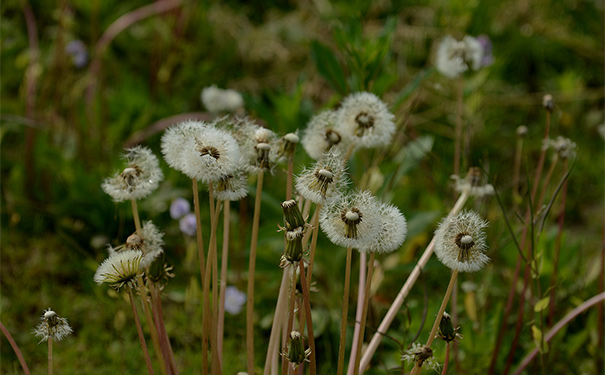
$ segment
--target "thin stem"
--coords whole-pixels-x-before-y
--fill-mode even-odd
[[[247,355],[247,374],[254,375],[254,289],[256,257],[260,216],[262,192],[264,172],[261,168],[258,174],[253,221],[249,263],[247,295],[246,324],[246,329],[247,335],[246,339]]]
[[[343,298],[340,334],[339,349],[338,360],[337,375],[342,375],[344,370],[345,349],[346,339],[346,334],[348,313],[348,309],[350,281],[351,268],[352,248],[348,247],[347,249],[345,271],[345,276]]]
[[[353,375],[355,364],[357,357],[357,353],[355,350],[359,341],[360,331],[360,323],[362,319],[363,309],[363,305],[365,289],[367,264],[367,255],[364,251],[360,253],[359,272],[359,280],[357,302],[354,334],[352,344],[353,349],[350,357],[349,358],[349,365],[347,371],[347,375]]]
[[[280,334],[282,330],[283,322],[283,315],[287,308],[287,287],[289,280],[286,270],[282,274],[282,279],[280,285],[274,318],[272,325],[270,337],[267,351],[267,355],[265,360],[264,375],[270,375],[272,370],[275,365],[272,358],[276,358],[275,353],[280,351],[275,349],[277,344],[279,346]]]
[[[351,145],[347,151],[344,158],[345,161],[348,161],[352,154],[355,148],[355,145]]]
[[[229,245],[230,223],[230,201],[224,201],[223,208],[224,206],[223,221],[223,236],[222,253],[221,266],[220,287],[219,308],[217,328],[218,333],[217,342],[219,357],[222,364],[223,352],[224,326],[225,312],[225,294],[227,282],[227,273],[228,257]]]
[[[192,181],[193,194],[194,206],[194,210],[196,218],[196,231],[198,254],[199,264],[200,270],[200,274],[202,286],[204,285],[205,260],[203,239],[202,230],[200,208],[199,196],[197,179],[193,178]]]
[[[293,179],[293,168],[294,160],[293,153],[294,152],[290,153],[288,157],[287,172],[286,196],[286,200],[288,200],[292,199]]]
[[[292,271],[292,276],[290,286],[290,304],[287,325],[286,327],[287,337],[290,337],[290,332],[292,331],[294,318],[295,295],[296,289],[296,268],[294,264],[290,264],[289,266]],[[282,359],[282,375],[286,375],[288,371],[288,365],[289,363],[285,356]],[[287,340],[286,342],[286,348],[287,346]]]
[[[520,169],[523,151],[523,144],[524,138],[520,136],[517,140],[516,145],[514,165],[513,180],[513,205],[515,212],[521,199],[519,193],[520,173]]]
[[[163,313],[162,303],[161,299],[160,288],[156,287],[155,283],[150,283],[150,287],[152,298],[152,302],[154,306],[153,310],[156,318],[155,317],[156,324],[158,328],[158,333],[160,337],[160,342],[166,355],[165,356],[168,365],[167,369],[169,373],[178,374],[174,357],[174,355],[165,327]]]
[[[312,275],[317,244],[319,229],[319,211],[321,210],[322,204],[317,204],[312,220],[313,231],[312,235],[311,244],[309,255],[308,274],[308,288],[310,289],[312,281]]]
[[[25,374],[26,375],[31,375],[30,371],[18,346],[6,328],[0,320],[0,329],[8,340],[16,355]]]
[[[211,236],[209,250],[213,254],[212,259],[212,269],[211,273],[212,279],[212,304],[211,327],[211,350],[212,366],[211,370],[213,374],[218,374],[222,373],[221,367],[222,367],[217,348],[218,336],[217,326],[218,310],[218,295],[217,290],[221,288],[218,285],[218,266],[217,243],[217,230],[220,211],[220,201],[216,201],[216,208],[214,208],[215,201],[212,184],[209,184],[209,202],[211,209]]]
[[[154,373],[149,354],[143,333],[134,301],[133,293],[132,288],[127,288],[130,302],[139,338],[148,372],[151,375],[155,374]]]
[[[145,318],[152,340],[152,344],[157,358],[160,363],[160,367],[162,374],[166,375],[166,364],[164,356],[164,353],[161,348],[159,340],[155,320],[151,317],[150,307],[147,300],[147,288],[146,288],[141,275],[138,279],[139,287],[139,295],[141,299],[142,307]]]
[[[433,253],[435,243],[435,239],[433,238],[418,261],[411,273],[399,292],[379,326],[368,346],[361,359],[360,368],[366,368],[369,364],[370,360],[377,349],[384,335],[387,331],[390,325],[399,312],[399,310],[408,294],[420,275],[422,269],[423,269]],[[462,192],[448,216],[453,216],[458,214],[468,199],[469,195],[467,190]]]
[[[358,375],[360,372],[360,363],[362,346],[364,338],[370,294],[372,277],[373,275],[375,256],[375,252],[371,252],[369,261],[368,262],[368,266],[367,279],[365,285],[365,289],[364,293],[362,313],[360,325],[360,333],[359,338],[356,349],[355,361],[354,370],[354,375]]]
[[[48,340],[48,375],[53,375],[53,355],[52,342],[53,342],[51,337],[49,337]]]
[[[304,261],[301,259],[299,262],[299,267],[301,278],[301,285],[303,293],[303,300],[304,304],[305,316],[307,324],[308,342],[309,346],[311,350],[310,359],[310,375],[316,375],[316,355],[314,335],[313,328],[311,311],[309,290],[306,279],[304,265]]]
[[[548,342],[566,325],[579,315],[591,307],[604,301],[605,301],[605,292],[603,292],[586,301],[571,311],[562,319],[556,324],[553,327],[544,337],[544,342]],[[523,371],[536,356],[541,348],[534,348],[522,361],[518,368],[514,371],[513,375],[520,375]]]
[[[461,77],[457,85],[457,93],[456,91],[457,99],[456,121],[455,134],[454,164],[454,174],[458,176],[460,168],[460,163],[461,145],[460,145],[462,134],[462,122],[463,100],[463,93],[464,81],[462,77]]]
[[[141,222],[139,216],[136,200],[135,199],[131,199],[131,203],[134,221],[137,235],[141,238],[142,238],[142,231]]]
[[[426,346],[430,348],[435,338],[441,319],[451,295],[452,290],[457,278],[458,270],[454,269],[452,272],[451,278],[449,283],[441,305],[435,320],[427,341]],[[420,373],[421,367],[419,367],[417,363],[411,373],[411,375],[416,375]]]
[[[447,373],[448,366],[449,362],[450,352],[451,343],[447,341],[446,346],[446,351],[443,368],[441,374],[442,375],[446,375]]]

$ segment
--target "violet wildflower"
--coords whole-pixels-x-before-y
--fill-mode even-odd
[[[190,212],[190,205],[189,201],[183,198],[176,198],[176,199],[172,201],[170,208],[170,214],[173,219],[179,219],[185,215]]]
[[[181,232],[189,236],[195,236],[196,234],[197,227],[196,226],[196,218],[195,214],[191,213],[189,213],[182,217],[179,221],[179,228]]]
[[[225,310],[232,315],[237,315],[242,311],[243,307],[246,302],[246,294],[238,289],[234,286],[227,286],[225,290]]]
[[[65,49],[66,53],[70,55],[72,60],[73,65],[77,68],[84,68],[87,64],[89,60],[89,55],[86,46],[83,41],[79,40],[72,40],[66,45]]]

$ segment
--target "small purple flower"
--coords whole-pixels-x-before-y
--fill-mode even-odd
[[[242,310],[243,306],[246,302],[246,293],[239,290],[234,286],[227,286],[225,293],[225,310],[231,314],[231,315],[235,315],[239,314]]]
[[[494,60],[494,58],[492,54],[492,43],[488,36],[484,34],[483,34],[476,37],[477,40],[481,45],[483,49],[483,56],[481,62],[481,66],[484,67],[488,66],[493,64]]]
[[[196,218],[194,214],[190,213],[182,217],[179,221],[179,227],[181,231],[182,232],[187,235],[191,236],[195,236],[197,227],[196,226]]]
[[[170,207],[170,214],[173,219],[179,219],[190,212],[190,202],[183,198],[178,198],[174,200],[173,200]]]
[[[83,68],[87,65],[89,57],[87,49],[85,44],[80,40],[73,40],[66,45],[65,49],[68,54],[71,55],[74,66],[78,68]]]

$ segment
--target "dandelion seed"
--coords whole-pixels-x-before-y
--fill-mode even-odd
[[[181,198],[176,198],[176,199],[172,201],[170,208],[170,214],[173,219],[179,219],[185,215],[190,212],[190,204],[188,200]]]
[[[345,153],[348,148],[349,140],[344,140],[340,132],[336,130],[339,116],[339,111],[333,110],[326,110],[313,117],[309,122],[301,140],[303,147],[309,156],[314,159],[320,159],[324,153],[332,149],[337,149]]]
[[[478,70],[481,66],[483,55],[483,48],[481,44],[477,39],[470,36],[465,36],[462,41],[457,41],[454,37],[448,35],[441,40],[438,47],[437,52],[436,66],[438,71],[450,78],[456,78],[469,69]]]
[[[385,146],[389,144],[395,131],[394,115],[388,111],[386,104],[379,99],[375,94],[365,92],[351,94],[345,98],[339,111],[338,124],[337,128],[343,137],[351,137],[353,143],[360,148],[372,148]]]
[[[48,308],[40,318],[41,322],[35,329],[33,333],[36,337],[41,338],[40,343],[50,340],[55,341],[60,341],[69,335],[73,332],[72,328],[68,325],[67,319],[59,317],[53,310]]]
[[[201,100],[206,109],[212,113],[227,112],[234,112],[244,106],[243,96],[237,91],[229,89],[222,89],[218,88],[214,85],[202,89]]]
[[[246,293],[239,290],[234,286],[228,286],[225,290],[225,311],[229,312],[232,315],[237,315],[242,311],[243,307],[246,302]]]
[[[406,238],[407,232],[407,223],[405,218],[398,208],[390,204],[382,203],[379,207],[379,212],[378,217],[379,223],[377,236],[375,241],[368,243],[366,247],[361,248],[360,250],[366,252],[373,252],[386,253],[394,251],[398,249]]]
[[[119,202],[132,199],[140,199],[145,197],[158,187],[159,182],[163,179],[163,174],[159,166],[159,162],[157,158],[147,147],[138,146],[126,150],[127,152],[124,156],[128,166],[121,172],[116,174],[112,177],[106,179],[102,186],[104,192],[112,197],[115,202]]]
[[[142,273],[139,271],[141,261],[144,255],[140,250],[126,250],[115,254],[104,260],[98,268],[94,276],[94,281],[100,285],[104,283],[108,284],[113,288],[117,290],[124,286],[131,288],[136,287],[136,278]]]
[[[303,170],[300,176],[296,177],[296,188],[303,197],[310,200],[315,203],[323,203],[335,196],[339,189],[346,185],[347,181],[344,174],[345,168],[345,163],[338,150],[331,149],[311,168]]]
[[[452,269],[455,269],[461,272],[474,272],[479,270],[488,263],[489,259],[484,253],[487,247],[485,242],[487,237],[483,231],[489,224],[473,211],[465,211],[455,216],[443,219],[435,232],[435,253],[437,257],[443,264]]]
[[[232,174],[223,176],[219,179],[213,182],[212,183],[216,199],[226,201],[236,201],[246,197],[248,193],[247,174],[241,170],[237,170]]]
[[[371,242],[376,240],[380,223],[379,218],[379,208],[377,200],[367,191],[355,193],[351,195],[344,195],[323,207],[320,213],[320,225],[322,229],[327,235],[331,242],[340,246],[361,249],[369,247]]]

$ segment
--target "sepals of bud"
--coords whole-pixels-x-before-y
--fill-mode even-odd
[[[303,227],[305,224],[305,220],[304,220],[297,203],[295,200],[284,201],[281,205],[283,210],[286,230],[291,231],[299,227]]]

